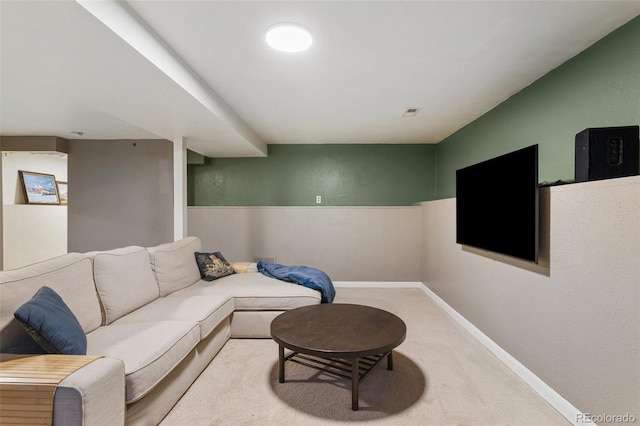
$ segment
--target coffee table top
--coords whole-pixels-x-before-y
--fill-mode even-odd
[[[271,336],[279,344],[294,351],[322,357],[347,358],[362,357],[386,353],[401,344],[406,336],[406,325],[400,318],[393,314],[377,308],[361,305],[360,304],[320,304],[293,309],[278,316],[271,322]]]

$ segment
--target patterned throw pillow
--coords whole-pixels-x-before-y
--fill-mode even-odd
[[[210,281],[235,273],[233,268],[220,252],[206,253],[195,252],[195,258],[203,280]]]

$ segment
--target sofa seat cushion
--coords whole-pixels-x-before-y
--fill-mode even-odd
[[[171,293],[191,285],[200,280],[200,272],[195,260],[194,253],[201,251],[201,242],[199,238],[195,237],[188,237],[181,240],[152,247],[147,249],[152,269],[155,275],[159,288],[160,296],[165,296]]]
[[[212,330],[233,312],[235,307],[234,298],[229,295],[208,294],[206,295],[175,297],[161,297],[123,317],[116,321],[114,324],[119,324],[149,321],[170,320],[181,320],[194,321],[198,323],[200,331],[200,339],[203,339],[210,334]]]
[[[126,389],[126,402],[130,403],[139,399],[154,388],[178,363],[186,357],[199,341],[200,332],[198,325],[195,321],[159,321],[148,322],[113,324],[101,327],[87,335],[87,355],[101,355],[122,360],[124,364]]]
[[[207,294],[223,294],[232,295],[235,299],[235,309],[240,311],[245,310],[287,310],[320,303],[321,297],[320,292],[295,284],[282,281],[267,277],[259,273],[244,273],[230,275],[211,282],[201,280],[192,286],[174,293],[168,297]]]

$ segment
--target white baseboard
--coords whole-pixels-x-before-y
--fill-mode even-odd
[[[425,285],[422,285],[423,291],[452,317],[456,321],[468,331],[490,351],[551,405],[570,422],[575,425],[589,423],[588,418],[580,411],[521,363],[498,345],[448,304]],[[577,419],[581,419],[579,423]]]
[[[573,425],[593,423],[589,419],[589,417],[576,408],[531,371],[492,340],[437,295],[422,282],[361,282],[343,281],[334,283],[334,287],[377,287],[381,288],[398,287],[420,288],[439,306],[466,330],[481,343],[551,405]]]
[[[423,283],[419,282],[373,282],[351,281],[333,281],[334,287],[365,287],[369,288],[374,287],[381,288],[398,287],[407,288],[405,287],[416,288],[420,288],[425,287]]]

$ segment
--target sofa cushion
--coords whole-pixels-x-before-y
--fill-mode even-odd
[[[195,237],[188,237],[178,241],[164,244],[153,247],[147,249],[149,255],[151,266],[156,278],[160,292],[160,296],[165,296],[173,292],[191,285],[200,280],[200,274],[196,263],[194,257],[195,252],[201,251],[201,243],[199,238]]]
[[[212,282],[200,281],[192,286],[174,293],[169,297],[205,294],[225,294],[234,296],[236,310],[287,310],[313,304],[319,304],[321,300],[320,292],[295,284],[282,281],[267,277],[259,273],[244,273],[231,275],[216,280]]]
[[[200,339],[203,339],[210,334],[212,330],[234,311],[235,305],[233,297],[229,295],[204,295],[177,297],[161,297],[142,307],[128,314],[117,320],[114,324],[119,324],[148,321],[169,320],[183,320],[194,321],[198,323],[200,331]]]
[[[196,262],[199,269],[201,278],[206,281],[212,281],[235,273],[235,271],[231,264],[225,259],[221,252],[217,251],[212,253],[204,253],[196,252],[195,255]]]
[[[86,355],[86,337],[77,319],[59,295],[49,287],[43,286],[33,297],[18,308],[14,313],[15,318],[19,320],[34,340],[50,354]]]
[[[27,301],[43,286],[48,286],[61,296],[82,327],[84,333],[89,333],[99,327],[102,321],[100,306],[94,283],[91,260],[82,254],[76,253],[70,253],[58,257],[14,270],[0,271],[0,344],[0,352],[13,353],[43,353],[42,348],[36,344],[23,327],[15,318],[13,314],[21,305]]]
[[[199,341],[200,334],[198,324],[193,321],[158,321],[154,322],[120,323],[101,327],[87,335],[88,346],[87,355],[102,355],[106,357],[119,359],[123,361],[125,370],[126,394],[126,402],[130,403],[142,397],[151,390],[182,360],[186,357]]]
[[[93,260],[95,283],[104,311],[104,319],[103,324],[107,325],[126,314],[146,304],[159,297],[159,290],[151,269],[148,252],[143,247],[132,246],[108,251],[87,253]]]

